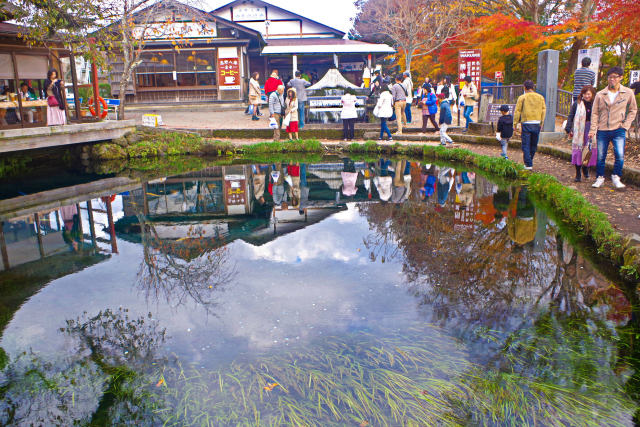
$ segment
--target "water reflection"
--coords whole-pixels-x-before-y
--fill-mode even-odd
[[[7,311],[10,322],[2,341],[12,358],[10,374],[0,378],[0,390],[27,390],[35,386],[15,364],[24,342],[50,349],[53,342],[76,350],[77,358],[51,365],[51,372],[64,377],[82,376],[83,391],[96,397],[87,400],[85,412],[76,413],[62,400],[41,401],[42,408],[61,407],[65,417],[77,420],[98,419],[116,407],[114,421],[123,423],[153,415],[158,423],[188,424],[209,416],[231,425],[254,419],[257,413],[265,423],[326,425],[332,422],[444,424],[559,423],[630,424],[638,403],[637,298],[632,288],[600,273],[533,201],[525,185],[499,185],[474,171],[401,159],[333,159],[320,163],[280,162],[224,166],[142,182],[116,195],[95,195],[57,210],[39,209],[18,218],[5,218],[2,236],[6,279],[23,265],[43,265],[48,261],[70,262],[64,255],[86,253],[103,258],[76,277],[62,271],[41,295],[25,295]],[[127,377],[128,395],[109,400],[103,392],[114,384],[113,370],[123,367],[140,375]],[[152,330],[143,333],[137,316],[155,304]],[[40,316],[59,329],[60,319],[68,320],[62,339],[46,329]],[[10,398],[15,414],[27,411],[24,398]],[[34,324],[42,329],[20,341],[16,337]],[[57,294],[57,287],[83,292]],[[80,316],[76,309],[88,305],[88,314]],[[68,299],[66,307],[56,304],[58,297]]]

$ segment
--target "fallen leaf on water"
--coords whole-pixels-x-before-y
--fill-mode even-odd
[[[272,391],[276,386],[280,386],[279,385],[278,383],[271,383],[264,386],[264,390],[268,391]]]
[[[367,421],[362,421],[359,425],[359,427],[367,427],[369,424],[369,422]]]
[[[157,382],[156,387],[160,387],[161,386],[165,383],[163,378],[162,378]]]

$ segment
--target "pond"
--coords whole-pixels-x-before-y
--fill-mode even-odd
[[[0,273],[0,424],[5,425],[381,425],[633,425],[637,415],[639,391],[636,298],[630,287],[590,260],[598,259],[582,248],[536,202],[526,188],[451,165],[392,159],[363,160],[332,157],[312,163],[279,161],[261,165],[230,162],[172,176],[66,175],[65,186],[18,177],[0,182],[0,243],[4,268]]]

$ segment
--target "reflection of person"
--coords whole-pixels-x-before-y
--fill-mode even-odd
[[[344,158],[343,161],[344,163],[343,170],[341,173],[342,183],[343,181],[342,190],[342,194],[348,197],[353,196],[357,193],[356,183],[357,183],[358,174],[355,169],[355,165],[352,159]]]
[[[271,173],[272,186],[273,198],[274,204],[278,207],[282,206],[283,210],[288,208],[287,201],[287,194],[284,187],[285,175],[283,169],[281,165],[277,166],[274,165],[273,169]]]
[[[437,201],[440,206],[443,207],[445,206],[447,198],[452,187],[454,183],[453,174],[456,172],[449,168],[442,168],[438,174],[437,189]]]
[[[65,103],[66,99],[65,95],[64,82],[57,78],[58,76],[56,69],[51,69],[47,74],[47,78],[45,81],[45,85],[47,96],[47,125],[65,125],[66,123]]]
[[[576,101],[572,106],[565,128],[566,133],[572,138],[572,158],[571,163],[575,166],[576,172],[575,182],[581,182],[581,169],[584,173],[585,178],[589,178],[589,167],[595,166],[597,162],[597,144],[591,143],[591,156],[587,165],[583,165],[583,153],[585,149],[589,150],[589,133],[593,101],[597,92],[594,87],[588,85],[583,87]]]
[[[507,220],[507,228],[508,234],[514,243],[521,245],[534,241],[537,225],[535,209],[528,197],[528,191],[526,187],[519,187],[515,190],[515,194],[509,205],[509,212]]]
[[[62,219],[64,224],[62,236],[65,243],[74,251],[79,251],[79,243],[81,239],[79,224],[80,219],[75,205],[70,205],[68,206],[63,206],[60,210]]]
[[[307,182],[306,171],[306,164],[302,163],[300,166],[300,181],[299,179],[300,187],[299,214],[304,214],[308,206],[309,202],[309,187]]]

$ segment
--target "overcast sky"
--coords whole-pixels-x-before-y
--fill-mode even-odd
[[[355,16],[355,8],[352,0],[267,0],[267,2],[282,8],[338,29],[347,33],[351,27],[350,19]],[[215,9],[223,5],[230,3],[231,0],[201,0],[204,4],[207,11]]]

